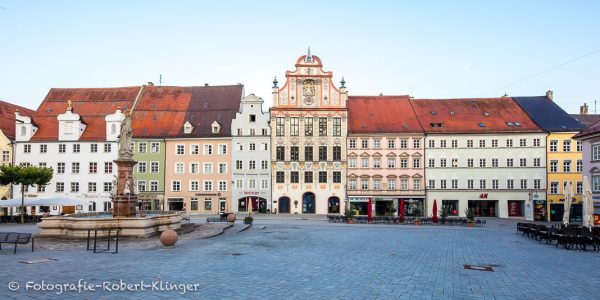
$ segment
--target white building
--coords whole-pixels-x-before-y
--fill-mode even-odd
[[[271,136],[272,153],[273,211],[278,213],[315,214],[337,213],[344,211],[346,175],[346,149],[345,144],[347,133],[347,94],[343,80],[339,90],[332,82],[332,72],[323,71],[321,60],[316,56],[311,56],[309,49],[308,54],[300,57],[296,63],[296,70],[286,72],[286,82],[280,89],[275,79],[273,90],[273,106],[271,110],[271,124],[273,132]]]
[[[466,208],[472,209],[476,216],[506,218],[511,217],[533,219],[533,200],[545,200],[546,178],[546,167],[545,134],[514,102],[510,97],[493,99],[412,100],[411,101],[427,135],[425,141],[425,176],[427,188],[427,215],[431,217],[434,200],[437,200],[438,209],[448,208],[451,215],[465,216]]]
[[[270,117],[268,112],[263,112],[262,108],[263,100],[252,93],[241,100],[240,111],[232,121],[231,130],[233,136],[232,141],[233,191],[231,208],[233,212],[248,212],[249,201],[252,201],[252,212],[266,213],[272,210],[271,194],[270,129],[269,125]]]
[[[67,206],[35,207],[36,213],[46,213],[53,214],[95,211],[108,211],[111,206],[110,192],[117,173],[117,165],[113,162],[118,156],[118,139],[121,121],[125,118],[120,108],[131,108],[140,88],[135,86],[127,88],[93,89],[52,89],[33,117],[16,114],[16,131],[15,164],[52,167],[54,171],[53,177],[50,183],[43,187],[30,187],[26,193],[26,198],[50,198],[59,197],[66,198],[89,199],[89,206]],[[14,186],[13,193],[20,196],[20,186]]]

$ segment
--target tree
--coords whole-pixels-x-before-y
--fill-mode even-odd
[[[41,186],[46,185],[53,178],[53,171],[51,168],[30,166],[22,166],[7,165],[3,166],[0,166],[0,184],[6,185],[10,184],[21,185],[21,223],[25,223],[25,211],[26,211],[24,203],[25,191],[25,187],[34,186],[32,185]]]

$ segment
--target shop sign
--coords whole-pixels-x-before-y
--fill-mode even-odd
[[[488,199],[488,193],[481,193],[479,197],[481,199]]]
[[[221,193],[196,193],[193,195],[198,196],[221,196]]]
[[[535,200],[534,203],[537,204],[544,205],[546,201],[544,200]]]

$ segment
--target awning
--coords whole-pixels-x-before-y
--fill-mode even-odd
[[[81,199],[61,197],[54,197],[52,198],[25,198],[24,202],[25,206],[63,206],[86,205],[90,205],[92,201],[88,199]],[[16,207],[21,206],[21,199],[10,199],[6,200],[0,200],[0,207]]]

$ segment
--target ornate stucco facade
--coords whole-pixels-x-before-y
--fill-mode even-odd
[[[346,161],[347,111],[346,105],[347,95],[343,79],[339,90],[332,82],[333,73],[323,71],[321,59],[312,55],[308,53],[297,60],[294,71],[286,71],[286,83],[280,89],[275,79],[273,90],[273,106],[271,110],[271,148],[273,195],[273,212],[299,214],[322,214],[343,212],[345,207]]]

